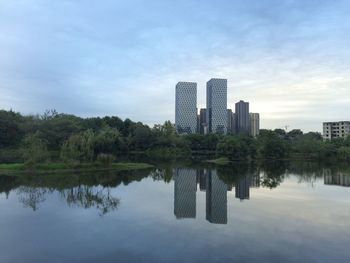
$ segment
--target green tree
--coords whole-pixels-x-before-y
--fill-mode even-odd
[[[86,131],[78,134],[71,135],[67,141],[63,145],[61,151],[61,157],[64,161],[69,162],[75,163],[88,162],[92,162],[94,157],[94,133],[91,129]]]
[[[22,157],[24,160],[27,167],[31,168],[35,168],[35,167],[38,163],[46,161],[49,157],[49,153],[47,149],[47,142],[40,138],[40,136],[38,132],[37,133],[28,135],[23,139],[21,149]]]
[[[272,131],[267,131],[263,133],[261,133],[258,137],[258,152],[260,156],[261,157],[271,159],[279,159],[287,157],[289,153],[289,148],[286,142],[275,133]]]
[[[350,162],[350,147],[348,146],[342,146],[338,149],[337,154],[337,156],[339,160]]]
[[[110,126],[106,126],[100,130],[95,134],[94,141],[94,151],[95,155],[98,155],[99,153],[114,154],[118,151],[121,143],[120,142],[120,135],[118,130],[114,128],[108,127]]]

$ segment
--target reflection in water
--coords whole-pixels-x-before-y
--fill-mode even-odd
[[[206,195],[206,219],[212,223],[223,224],[227,223],[227,191],[234,189],[236,198],[242,201],[251,199],[250,188],[257,187],[276,188],[291,174],[297,178],[299,183],[308,183],[313,187],[315,182],[322,178],[325,185],[336,185],[350,187],[350,172],[348,167],[332,166],[325,168],[316,163],[296,163],[288,164],[281,162],[273,163],[265,163],[259,166],[251,166],[240,164],[231,167],[225,166],[213,170],[207,169],[175,168],[171,165],[161,168],[151,170],[120,172],[97,172],[85,174],[46,175],[13,177],[7,176],[0,176],[0,194],[5,193],[6,198],[14,192],[22,204],[34,211],[38,210],[41,203],[45,202],[48,196],[57,193],[70,207],[93,208],[97,209],[100,215],[116,210],[120,204],[120,200],[111,195],[111,190],[122,184],[127,185],[134,181],[140,181],[146,177],[150,177],[158,181],[169,183],[174,179],[174,214],[176,218],[196,218],[196,200],[197,188]]]
[[[120,203],[119,199],[112,196],[111,197],[110,188],[105,188],[95,189],[91,187],[83,185],[73,188],[60,191],[61,196],[65,199],[67,203],[70,207],[74,206],[79,207],[86,209],[94,207],[100,211],[100,215],[103,215],[109,212],[113,211],[117,209]]]
[[[250,195],[250,187],[260,187],[260,179],[259,174],[241,177],[236,180],[238,182],[225,183],[219,176],[217,170],[213,170],[181,168],[177,168],[174,172],[174,213],[177,219],[184,218],[196,218],[196,198],[197,184],[199,185],[199,189],[206,192],[206,218],[210,223],[219,224],[227,224],[227,191],[231,191],[234,186],[235,188],[235,197],[241,200],[249,199]]]
[[[196,192],[197,188],[196,175],[196,170],[192,169],[176,168],[174,175],[174,213],[177,218],[196,218]]]
[[[250,198],[250,192],[251,176],[246,176],[238,182],[235,186],[235,197],[241,200],[248,199]]]
[[[220,180],[215,169],[211,171],[208,171],[206,179],[206,218],[209,222],[217,224],[227,224],[227,193],[228,187],[224,182]]]
[[[334,185],[345,186],[349,187],[350,185],[350,175],[337,171],[339,172],[331,173],[333,172],[329,169],[323,169],[324,180],[324,184],[327,185]]]
[[[40,203],[44,202],[46,199],[46,195],[48,192],[53,193],[47,189],[43,188],[36,188],[25,186],[20,186],[17,190],[17,195],[19,196],[19,200],[22,204],[23,202],[24,207],[28,207],[33,209],[35,212],[38,208]]]

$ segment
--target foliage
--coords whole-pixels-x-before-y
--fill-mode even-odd
[[[115,158],[114,157],[113,155],[109,154],[108,154],[101,153],[97,155],[97,161],[105,167],[110,167]]]
[[[252,151],[250,148],[250,144],[249,141],[251,140],[246,140],[242,139],[245,137],[230,136],[226,136],[221,139],[217,145],[217,152],[219,156],[225,156],[229,158],[231,160],[244,160],[251,156],[250,155]]]
[[[33,168],[40,162],[46,161],[49,157],[49,154],[47,148],[47,144],[42,138],[41,140],[38,132],[36,133],[27,135],[23,140],[21,149],[22,155],[23,160],[24,160],[27,167],[32,168]]]
[[[338,158],[341,160],[345,161],[350,162],[350,147],[348,146],[342,146],[338,149],[337,154]]]
[[[258,153],[262,158],[273,159],[281,159],[286,157],[289,155],[289,151],[288,147],[287,142],[283,139],[276,133],[272,131],[264,131],[266,132],[260,134],[258,137]]]
[[[64,161],[69,162],[81,163],[82,162],[92,162],[94,155],[94,134],[92,130],[88,130],[79,134],[71,135],[67,141],[63,144],[61,152],[61,157]]]
[[[74,163],[91,162],[95,161],[101,153],[115,156],[132,152],[139,152],[144,153],[148,156],[160,159],[176,158],[199,154],[216,154],[220,157],[226,157],[231,160],[249,160],[258,158],[271,159],[281,159],[295,157],[301,159],[337,160],[347,161],[347,147],[350,147],[350,137],[324,141],[320,133],[314,132],[304,133],[300,130],[296,129],[287,132],[283,129],[269,130],[260,129],[260,135],[256,138],[245,135],[229,135],[225,136],[216,134],[199,135],[201,134],[178,135],[173,124],[169,121],[156,125],[152,128],[140,122],[135,122],[129,119],[123,120],[116,116],[111,116],[87,118],[82,118],[72,115],[59,113],[55,110],[48,110],[44,114],[24,116],[19,113],[1,110],[0,115],[0,162],[20,162],[23,156],[21,144],[25,139],[35,135],[35,139],[39,142],[38,147],[42,148],[44,157],[49,150],[51,157],[56,155],[55,161],[63,160]],[[40,156],[33,158],[40,160]],[[25,156],[28,160],[30,154]]]

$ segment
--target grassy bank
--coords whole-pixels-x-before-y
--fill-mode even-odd
[[[53,172],[76,171],[100,170],[118,170],[122,171],[129,170],[134,170],[152,168],[153,165],[145,163],[132,163],[127,162],[123,163],[113,163],[108,166],[104,166],[99,164],[93,164],[85,163],[77,165],[71,165],[63,163],[47,163],[39,164],[33,169],[29,169],[24,163],[4,164],[0,164],[0,175],[5,174],[14,173],[18,173],[32,171],[39,172],[37,173],[44,172]]]
[[[219,165],[226,165],[230,163],[229,159],[225,157],[221,157],[216,159],[211,160],[207,160],[208,163],[211,163]]]

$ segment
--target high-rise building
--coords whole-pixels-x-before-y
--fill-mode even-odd
[[[177,218],[196,218],[196,202],[197,180],[197,174],[195,169],[176,168],[174,175],[174,213]]]
[[[237,117],[236,113],[232,113],[232,133],[235,134],[237,133]]]
[[[260,126],[260,122],[259,113],[250,113],[250,135],[254,137],[258,136],[259,134]]]
[[[233,122],[232,124],[233,118],[233,113],[231,109],[227,109],[227,133],[234,133],[232,132],[233,130]]]
[[[191,82],[178,82],[176,86],[175,103],[175,121],[176,131],[180,134],[185,133],[189,134],[192,133],[196,133],[197,129],[197,83]]]
[[[237,133],[245,133],[249,134],[250,133],[250,129],[249,110],[249,103],[241,100],[235,104],[236,122]]]
[[[206,118],[206,122],[208,126],[208,132],[210,133],[227,134],[227,79],[212,79],[207,82],[207,102],[206,109],[207,107]]]
[[[339,122],[324,122],[323,125],[323,137],[324,139],[328,139],[330,140],[334,138],[346,137],[350,135],[350,121],[341,121]]]
[[[206,118],[206,114],[207,110],[205,108],[201,108],[203,109],[200,109],[199,120],[199,133],[202,134],[206,134],[207,127]]]

